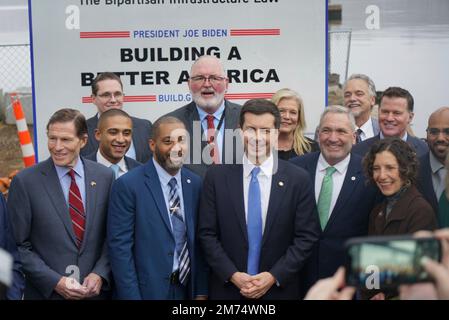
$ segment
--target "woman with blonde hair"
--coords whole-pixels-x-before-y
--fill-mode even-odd
[[[285,160],[301,155],[319,150],[318,143],[304,136],[304,131],[306,126],[304,109],[304,105],[302,99],[298,93],[293,90],[286,88],[277,91],[273,96],[271,100],[279,109],[281,117],[281,125],[279,130],[278,147],[278,157]]]

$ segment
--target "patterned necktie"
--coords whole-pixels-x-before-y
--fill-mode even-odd
[[[181,284],[186,285],[189,273],[190,273],[190,261],[188,249],[187,247],[186,230],[185,224],[182,216],[180,212],[180,198],[178,194],[177,187],[177,182],[175,178],[172,178],[169,182],[170,189],[169,198],[170,217],[171,219],[176,246],[176,251],[178,255],[178,262],[179,280]]]
[[[215,140],[216,138],[215,133],[214,116],[210,114],[206,116],[207,122],[207,142],[211,149],[210,151],[210,155],[212,159],[214,164],[219,164],[220,160],[218,146]]]
[[[248,244],[249,245],[248,252],[248,258],[247,273],[250,275],[255,275],[259,273],[259,263],[262,238],[262,219],[261,198],[260,185],[257,176],[260,171],[260,167],[254,167],[251,173],[251,179],[248,194],[248,210],[247,222]]]
[[[361,135],[363,132],[360,128],[356,130],[356,143],[358,143],[362,141],[361,139]]]
[[[333,184],[332,176],[336,170],[333,166],[326,168],[326,173],[322,182],[317,206],[319,215],[321,227],[323,231],[329,219],[329,213],[331,204]]]
[[[115,178],[116,180],[119,176],[119,173],[120,167],[116,164],[111,164],[110,168],[113,170]]]
[[[82,243],[85,229],[85,213],[84,208],[79,189],[76,183],[75,178],[75,173],[72,168],[69,172],[71,182],[69,192],[69,210],[75,235],[78,248],[80,248]]]

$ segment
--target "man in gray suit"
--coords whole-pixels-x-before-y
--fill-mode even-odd
[[[133,132],[132,127],[132,119],[125,111],[118,109],[111,109],[102,113],[99,119],[97,127],[95,130],[95,138],[99,143],[99,147],[97,151],[85,157],[85,158],[102,164],[112,169],[114,172],[116,179],[141,164],[135,160],[126,156],[125,154],[128,150],[131,144]]]
[[[86,145],[81,149],[81,155],[86,156],[91,154],[97,150],[99,144],[95,137],[95,133],[100,115],[107,110],[114,109],[122,109],[124,100],[123,86],[119,76],[110,72],[105,72],[98,75],[94,80],[92,84],[92,100],[98,111],[96,115],[87,120],[88,138]],[[152,124],[148,120],[132,117],[133,137],[132,142],[128,151],[127,156],[144,164],[150,157],[151,153],[148,142],[150,137]]]
[[[344,104],[351,112],[354,116],[356,123],[356,143],[366,140],[379,134],[379,129],[378,120],[371,118],[371,113],[376,101],[376,91],[374,82],[367,75],[361,74],[352,74],[345,83],[343,88],[344,90]]]
[[[407,142],[415,151],[419,158],[428,152],[428,146],[424,141],[407,133],[407,127],[411,122],[414,116],[414,100],[411,94],[405,89],[398,87],[390,87],[384,91],[380,99],[379,112],[379,121],[380,133],[373,137],[359,143],[353,147],[353,153],[357,154],[363,157],[367,154],[373,144],[379,140],[388,137],[397,137]]]
[[[203,177],[210,164],[232,163],[237,159],[242,159],[243,152],[237,135],[231,133],[238,127],[238,122],[241,106],[223,99],[228,88],[228,79],[222,64],[218,57],[205,55],[196,60],[192,66],[188,83],[189,89],[192,96],[192,102],[168,114],[183,121],[190,136],[190,152],[188,168]],[[236,154],[239,149],[240,155]]]
[[[8,212],[26,280],[24,294],[24,299],[74,299],[103,298],[107,296],[106,290],[110,282],[110,269],[105,242],[106,236],[106,218],[110,188],[113,181],[113,173],[110,169],[89,160],[81,159],[79,155],[80,150],[87,142],[87,125],[84,117],[79,111],[72,109],[61,109],[52,115],[47,125],[48,147],[51,156],[46,160],[32,167],[22,170],[13,180],[9,191]]]

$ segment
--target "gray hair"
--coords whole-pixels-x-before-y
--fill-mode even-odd
[[[362,74],[352,74],[345,82],[343,87],[346,88],[347,85],[350,80],[357,80],[357,79],[365,81],[368,86],[368,91],[371,97],[376,97],[376,90],[375,85],[372,79],[367,76],[368,75]]]
[[[319,124],[319,128],[321,129],[322,123],[325,116],[330,113],[333,114],[344,114],[347,116],[351,126],[352,132],[354,132],[356,127],[355,119],[353,114],[351,113],[349,109],[343,106],[337,105],[332,105],[327,107],[326,107],[322,114],[321,115]]]

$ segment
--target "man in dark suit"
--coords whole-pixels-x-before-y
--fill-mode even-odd
[[[238,120],[241,106],[225,100],[224,96],[228,88],[228,79],[220,60],[214,56],[201,56],[192,66],[188,83],[190,92],[192,96],[192,102],[168,114],[183,121],[190,137],[190,151],[188,168],[203,177],[210,164],[227,163],[235,163],[236,158],[241,160],[241,150],[239,140],[232,133],[238,126]]]
[[[146,299],[198,299],[207,297],[207,269],[195,239],[201,182],[199,177],[182,166],[188,146],[185,127],[179,119],[172,117],[162,117],[154,123],[150,146],[154,156],[147,163],[133,170],[116,181],[112,188],[108,220],[108,246],[112,270],[116,286],[117,298],[137,300]]]
[[[26,280],[23,299],[82,299],[106,297],[107,293],[102,289],[108,289],[110,278],[110,269],[105,242],[106,238],[106,218],[109,192],[113,179],[113,172],[104,166],[82,158],[78,154],[87,141],[87,128],[85,118],[79,111],[72,109],[61,109],[54,113],[47,124],[48,147],[50,154],[49,159],[23,170],[14,177],[9,191],[8,204],[8,212]]]
[[[101,114],[107,110],[112,109],[122,109],[124,99],[123,86],[119,76],[110,72],[106,72],[98,75],[92,83],[92,98],[93,104],[97,107],[98,113],[87,120],[88,134],[88,139],[86,144],[81,150],[81,156],[87,156],[97,151],[99,143],[95,137],[95,130],[98,125],[98,120]],[[133,137],[132,142],[126,156],[144,164],[149,158],[151,154],[148,144],[151,132],[151,122],[147,120],[134,117],[131,117],[133,129]]]
[[[342,106],[331,106],[326,108],[321,117],[319,127],[319,140],[321,151],[294,158],[291,162],[305,169],[309,174],[313,182],[315,194],[322,231],[320,239],[314,248],[312,256],[303,272],[302,285],[304,292],[319,279],[332,276],[340,266],[344,265],[345,261],[344,242],[350,238],[367,235],[368,231],[368,221],[369,215],[375,204],[378,193],[375,186],[367,186],[361,163],[361,157],[351,153],[352,146],[355,140],[355,122],[352,112]],[[331,183],[331,189],[327,187],[327,183]]]
[[[416,152],[418,157],[422,156],[428,152],[428,148],[425,142],[418,138],[412,136],[407,133],[407,127],[411,122],[414,115],[413,111],[414,105],[414,101],[412,96],[407,90],[397,87],[391,87],[384,91],[381,97],[378,115],[380,131],[378,135],[355,145],[352,152],[363,157],[366,155],[372,145],[377,141],[386,137],[398,137],[409,143]]]
[[[419,158],[420,166],[419,165],[418,185],[419,191],[424,195],[426,199],[432,206],[435,212],[438,212],[438,204],[445,188],[445,181],[447,174],[447,170],[444,165],[445,164],[445,160],[449,152],[449,107],[442,107],[431,114],[428,121],[427,136],[427,141],[430,151],[429,153],[424,155]]]
[[[12,282],[8,289],[6,293],[6,299],[11,300],[20,300],[22,297],[24,285],[24,279],[22,271],[22,266],[20,261],[18,252],[16,244],[13,236],[8,217],[7,212],[6,206],[6,202],[3,196],[0,191],[0,248],[5,250],[12,256],[13,260],[13,277]]]
[[[209,298],[214,299],[299,299],[299,273],[319,236],[320,232],[311,182],[307,172],[285,161],[276,158],[273,148],[277,141],[280,124],[280,115],[276,105],[269,101],[260,99],[246,101],[242,109],[240,117],[240,125],[242,129],[244,150],[243,164],[234,164],[211,167],[208,171],[204,182],[199,219],[198,235],[211,271],[209,282]]]
[[[344,103],[345,107],[349,108],[355,119],[356,129],[356,143],[366,140],[379,134],[379,129],[378,120],[371,117],[371,113],[376,101],[376,91],[374,82],[367,76],[363,74],[352,74],[346,81],[343,87],[344,93]]]
[[[125,111],[118,109],[111,109],[102,113],[98,122],[98,126],[95,130],[95,137],[99,144],[98,150],[85,158],[102,164],[112,169],[114,172],[116,179],[141,164],[135,160],[126,156],[125,155],[131,144],[133,132],[132,129],[132,119]]]

